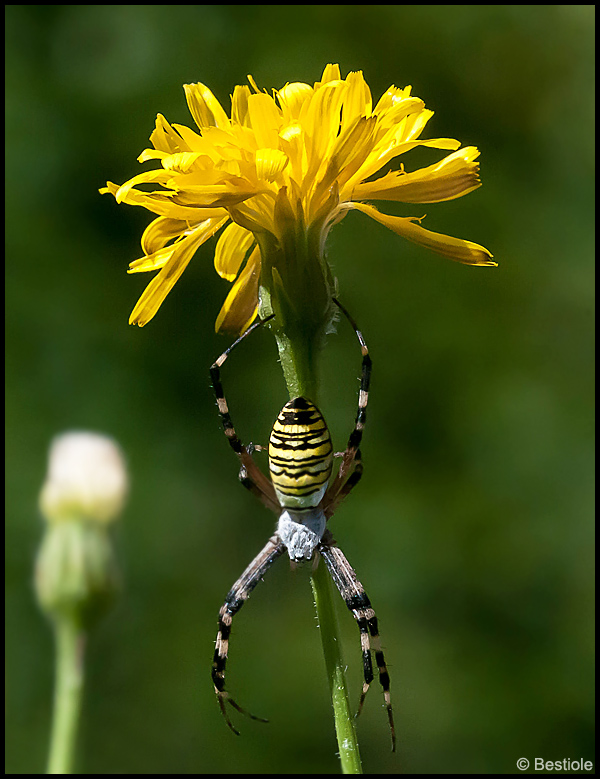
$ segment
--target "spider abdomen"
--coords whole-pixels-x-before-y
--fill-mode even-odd
[[[297,397],[288,402],[281,411],[272,429],[269,444],[269,463],[271,478],[278,498],[282,506],[288,508],[305,508],[317,506],[325,493],[331,473],[333,460],[332,446],[329,431],[322,415],[315,405],[305,398]]]

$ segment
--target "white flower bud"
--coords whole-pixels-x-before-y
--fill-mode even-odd
[[[107,436],[88,432],[70,432],[54,438],[50,451],[48,473],[40,495],[40,508],[47,519],[52,522],[79,517],[107,523],[115,519],[122,510],[128,490],[128,479],[123,455],[117,443]]]

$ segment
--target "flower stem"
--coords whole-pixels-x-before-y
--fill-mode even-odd
[[[311,577],[311,581],[317,614],[334,713],[334,717],[342,772],[346,774],[362,774],[362,768],[354,720],[351,713],[338,632],[338,627],[333,603],[331,582],[324,564],[318,564]]]
[[[311,575],[311,581],[321,638],[327,674],[332,700],[340,760],[343,773],[362,773],[362,768],[353,716],[350,708],[337,622],[332,595],[332,585],[325,564],[318,564]],[[277,337],[282,366],[290,397],[303,396],[316,402],[317,387],[316,364],[315,356],[320,347],[308,337],[301,341],[296,338],[285,338]]]
[[[71,774],[73,770],[77,733],[81,704],[83,685],[83,660],[85,641],[85,633],[79,629],[76,620],[64,615],[54,621],[56,648],[56,673],[53,718],[47,774]]]

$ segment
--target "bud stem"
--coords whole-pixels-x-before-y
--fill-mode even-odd
[[[84,655],[86,635],[79,627],[75,618],[62,615],[53,620],[56,646],[56,671],[53,718],[47,774],[69,774],[73,772],[76,741],[81,705],[84,677]]]

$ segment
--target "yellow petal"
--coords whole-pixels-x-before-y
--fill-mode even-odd
[[[248,99],[251,93],[249,87],[245,85],[238,85],[234,88],[234,92],[232,98],[232,109],[231,113],[232,123],[236,123],[244,126],[248,124]]]
[[[279,144],[289,160],[291,170],[287,173],[297,182],[303,182],[305,179],[305,151],[304,136],[302,126],[299,122],[291,122],[281,130],[279,138]]]
[[[153,213],[170,218],[188,221],[196,223],[201,219],[218,216],[229,216],[223,208],[203,208],[180,205],[172,202],[172,198],[176,196],[174,192],[154,193],[146,193],[131,189],[123,200],[126,204],[141,206]],[[115,197],[121,187],[109,181],[106,186],[98,190],[102,194],[111,194]]]
[[[311,100],[305,102],[301,112],[300,121],[304,129],[307,161],[306,179],[309,181],[317,177],[319,168],[325,169],[327,162],[327,152],[335,142],[338,135],[340,124],[340,115],[345,86],[343,82],[329,82],[315,92]]]
[[[174,123],[172,126],[174,130],[176,130],[181,139],[180,144],[183,148],[182,151],[189,149],[190,151],[199,152],[210,154],[212,145],[207,142],[204,136],[204,130],[202,136],[184,125]]]
[[[250,325],[256,316],[258,308],[258,287],[260,275],[260,251],[257,246],[249,257],[245,267],[230,291],[218,315],[215,325],[215,332],[224,332],[243,333]]]
[[[259,179],[265,180],[271,182],[275,180],[280,173],[284,170],[288,163],[288,158],[285,153],[277,149],[268,148],[256,150],[256,174]]]
[[[227,219],[207,219],[191,228],[187,223],[176,220],[163,220],[172,224],[166,230],[161,231],[160,240],[163,244],[158,246],[151,252],[146,251],[146,256],[130,263],[128,273],[148,272],[161,269],[171,258],[174,252],[183,252],[189,242],[195,242],[198,246],[212,236],[222,225]],[[176,225],[183,225],[176,234],[178,239],[168,247],[164,245],[173,236],[167,237],[167,231],[173,233]],[[143,249],[147,239],[145,231],[142,241]],[[153,222],[149,227],[153,228]]]
[[[215,251],[214,264],[218,274],[229,281],[233,281],[236,277],[240,267],[247,253],[252,247],[254,243],[254,237],[252,233],[232,221],[220,235]]]
[[[270,232],[275,234],[274,227],[274,213],[272,196],[260,195],[249,199],[238,205],[229,206],[228,210],[233,221],[255,234],[266,232]]]
[[[401,136],[397,135],[396,138],[397,143],[402,144],[417,139],[434,113],[433,111],[423,108],[423,110],[409,114],[406,118],[404,122],[403,132]]]
[[[216,126],[221,128],[225,128],[229,126],[229,119],[227,115],[219,102],[208,87],[201,83],[183,85],[189,109],[199,129],[209,126]]]
[[[159,249],[139,259],[132,261],[129,265],[128,273],[132,274],[142,272],[149,272],[159,270],[169,261],[177,249],[177,245],[174,244],[169,246]]]
[[[177,199],[180,203],[212,208],[221,207],[230,207],[256,195],[263,190],[243,178],[225,173],[214,169],[210,171],[197,171],[184,174],[172,174],[168,181],[168,185],[177,192]]]
[[[158,114],[155,123],[155,128],[150,137],[150,139],[155,149],[169,153],[175,153],[181,151],[186,151],[189,149],[162,114]]]
[[[322,85],[326,84],[332,81],[339,81],[341,78],[340,68],[338,64],[328,64],[325,68],[321,77],[321,81],[315,83],[315,88]]]
[[[408,240],[423,246],[447,258],[466,264],[484,266],[498,266],[490,259],[494,256],[482,246],[470,241],[459,239],[425,230],[415,223],[420,218],[412,217],[399,217],[383,214],[371,206],[361,203],[353,203],[350,207],[361,211]]]
[[[411,86],[407,86],[401,89],[392,85],[381,97],[375,107],[374,112],[377,116],[382,116],[399,102],[410,97],[412,88]]]
[[[334,182],[339,194],[339,189],[363,164],[370,152],[372,145],[372,138],[376,120],[375,117],[361,117],[339,134],[329,155],[329,160],[327,168],[323,176],[316,186],[310,200],[309,221],[311,221],[324,202],[329,199],[330,190]]]
[[[252,75],[248,74],[247,77],[248,80],[255,93],[259,93],[260,91]]]
[[[363,165],[348,184],[354,186],[361,181],[378,172],[381,168],[395,157],[400,155],[418,146],[422,146],[454,151],[460,147],[460,142],[454,139],[440,138],[441,139],[420,140],[416,140],[400,143],[393,141],[388,144],[378,144]]]
[[[139,174],[123,184],[114,195],[118,203],[127,202],[129,193],[137,184],[156,183],[166,186],[171,174],[162,169],[147,171],[143,173]],[[157,191],[162,194],[162,189]],[[147,194],[154,194],[152,193],[144,193]]]
[[[451,154],[434,165],[406,174],[401,171],[393,171],[374,181],[360,183],[354,189],[352,196],[356,200],[369,199],[389,200],[409,203],[435,203],[458,198],[467,194],[481,186],[479,178],[479,165],[474,161],[479,154],[475,147],[467,147]]]
[[[393,142],[397,144],[402,142],[418,117],[423,128],[434,112],[425,109],[423,100],[415,97],[404,97],[394,101],[388,109],[379,113],[374,112],[378,119],[378,142],[385,146]]]
[[[343,103],[343,124],[346,125],[353,123],[358,117],[370,117],[372,110],[372,99],[370,90],[363,76],[362,71],[348,73],[346,80],[346,91]]]
[[[189,227],[189,223],[182,220],[171,219],[164,217],[159,217],[150,223],[144,231],[141,241],[142,248],[145,254],[148,255],[164,247],[167,242],[183,234]]]
[[[162,161],[162,165],[165,170],[174,171],[180,173],[186,173],[197,169],[198,168],[202,169],[201,165],[196,166],[196,163],[206,159],[206,155],[199,152],[180,152],[164,157]]]
[[[174,245],[171,257],[148,285],[133,310],[129,320],[129,324],[136,324],[141,327],[148,323],[154,316],[162,303],[191,260],[198,247],[220,228],[227,219],[208,219],[209,225],[204,225],[187,238]]]
[[[281,110],[276,104],[274,100],[271,96],[264,93],[253,94],[248,97],[248,115],[250,124],[255,133],[257,148],[278,148],[278,135],[283,122]]]
[[[284,115],[284,120],[286,124],[298,119],[302,107],[305,101],[311,97],[313,93],[313,89],[310,85],[300,82],[294,82],[285,85],[282,89],[277,92],[277,96]]]
[[[170,152],[153,149],[145,149],[137,158],[138,162],[142,163],[153,159],[157,159],[161,160],[168,156],[170,156]]]
[[[372,140],[376,125],[376,117],[360,117],[355,122],[340,133],[331,151],[331,158],[328,167],[333,171],[340,187],[362,166],[372,149]]]

